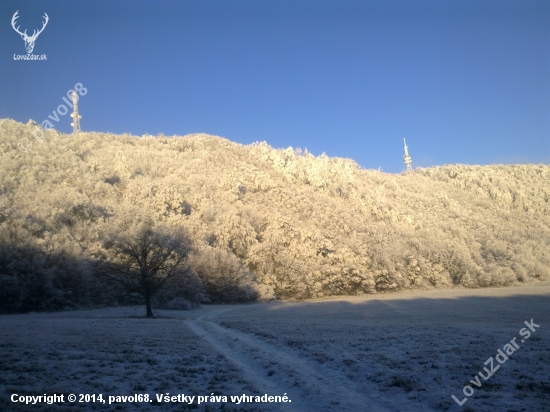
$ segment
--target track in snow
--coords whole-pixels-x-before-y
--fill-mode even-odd
[[[235,307],[206,314],[192,321],[187,321],[192,331],[207,341],[220,353],[242,370],[245,379],[253,385],[261,395],[265,394],[282,396],[286,393],[293,402],[287,403],[272,404],[275,410],[292,411],[369,411],[414,411],[415,406],[403,399],[397,404],[387,399],[374,387],[366,393],[364,386],[360,388],[352,381],[340,372],[325,367],[300,356],[292,351],[269,344],[249,334],[223,327],[211,320],[218,314],[239,308]],[[270,404],[261,404],[258,406],[269,407]]]

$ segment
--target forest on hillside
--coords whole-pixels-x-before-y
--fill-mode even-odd
[[[276,149],[263,142],[244,146],[219,137],[202,134],[182,136],[139,136],[84,132],[74,136],[47,131],[40,143],[30,134],[38,126],[3,118],[0,122],[0,312],[54,310],[124,304],[134,299],[101,276],[103,258],[108,255],[110,243],[105,239],[128,237],[144,224],[165,233],[183,230],[191,243],[183,277],[167,283],[154,299],[158,307],[187,308],[200,302],[242,302],[260,299],[300,299],[418,289],[505,286],[550,279],[550,165],[437,166],[394,175],[359,167],[353,160],[314,155],[298,148]],[[20,150],[19,141],[28,137],[33,145],[27,152]]]

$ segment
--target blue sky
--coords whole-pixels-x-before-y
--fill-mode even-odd
[[[80,101],[82,130],[119,133],[181,135],[198,132],[219,135],[243,144],[264,140],[274,147],[306,147],[311,153],[352,158],[362,166],[394,173],[403,171],[403,138],[407,139],[414,167],[459,163],[473,164],[550,162],[550,1],[345,1],[305,0],[207,1],[7,1],[0,2],[0,118],[42,122],[63,102],[62,97],[80,81],[89,91]],[[41,27],[44,11],[49,15],[49,23],[37,39],[33,54],[47,54],[47,61],[14,61],[14,54],[26,54],[23,39],[11,28],[12,15],[19,9],[18,24],[29,33]],[[62,132],[71,131],[69,115],[64,115],[55,127]]]

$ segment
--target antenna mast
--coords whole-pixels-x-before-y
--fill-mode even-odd
[[[407,147],[405,139],[404,140],[404,151],[405,155],[402,157],[404,157],[404,161],[407,169],[407,171],[412,171],[412,159],[408,152],[408,147]]]
[[[71,116],[73,119],[73,123],[72,121],[71,126],[73,126],[73,134],[76,134],[80,132],[80,121],[81,117],[78,112],[78,95],[76,91],[72,91],[72,98],[74,110]]]

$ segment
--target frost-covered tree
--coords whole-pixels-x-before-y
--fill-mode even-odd
[[[174,230],[168,231],[164,229],[145,224],[134,228],[128,233],[118,233],[107,238],[104,242],[105,251],[102,256],[104,263],[103,276],[121,284],[127,292],[139,294],[143,297],[146,308],[146,317],[153,317],[151,299],[166,282],[177,276],[185,276],[185,264],[191,250],[191,241],[186,233],[182,230]]]
[[[32,137],[33,125],[0,119],[0,243],[6,246],[0,267],[0,283],[8,292],[11,310],[47,310],[109,303],[113,298],[87,291],[97,286],[79,265],[103,251],[103,238],[124,220],[134,224],[139,213],[169,231],[185,226],[196,248],[188,264],[196,273],[212,301],[221,302],[258,298],[296,299],[432,288],[504,286],[550,279],[550,165],[449,165],[418,169],[411,173],[391,174],[362,168],[352,160],[319,156],[294,148],[276,149],[263,142],[244,146],[219,137],[202,134],[175,137],[115,135],[106,133],[82,133],[75,135],[46,133],[41,144]],[[38,279],[46,292],[43,301],[29,304],[33,279]],[[176,291],[182,282],[168,284],[160,300],[189,299]],[[17,252],[33,250],[45,260],[17,259]],[[22,153],[17,142],[28,137],[33,143],[31,150]]]

